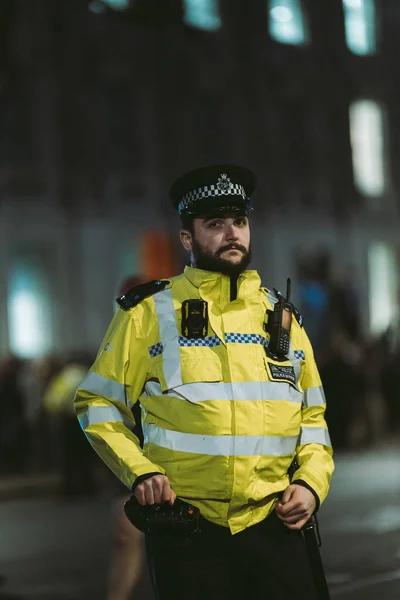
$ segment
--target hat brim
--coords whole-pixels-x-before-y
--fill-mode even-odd
[[[181,215],[186,215],[196,217],[204,217],[215,213],[219,214],[223,212],[240,212],[246,214],[253,210],[248,199],[241,198],[236,195],[224,195],[224,196],[211,198],[207,201],[202,200],[201,202],[193,203],[188,209],[181,212]]]

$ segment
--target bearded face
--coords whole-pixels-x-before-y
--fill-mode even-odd
[[[229,216],[225,215],[208,218],[196,218],[193,222],[193,232],[188,246],[184,245],[191,252],[194,266],[199,269],[218,272],[231,276],[236,276],[248,268],[252,258],[250,239],[250,231],[247,216],[241,215],[235,215]]]

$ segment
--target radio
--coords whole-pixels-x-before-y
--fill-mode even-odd
[[[141,506],[133,494],[124,506],[124,510],[127,517],[134,526],[141,531],[158,535],[176,533],[187,535],[200,531],[200,512],[198,508],[177,498],[172,506],[168,503]]]
[[[270,334],[270,339],[266,352],[275,360],[281,361],[286,359],[290,346],[290,333],[292,321],[293,310],[293,306],[290,302],[291,284],[290,278],[287,278],[287,284],[286,299],[274,288],[274,290],[278,298],[273,310],[266,310],[266,320],[264,324],[265,331]]]

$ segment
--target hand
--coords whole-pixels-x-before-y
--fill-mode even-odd
[[[161,474],[159,475],[155,475],[146,479],[136,486],[134,493],[140,505],[144,506],[146,505],[161,504],[164,502],[168,502],[173,505],[177,496],[171,488],[170,483],[167,477]]]
[[[291,484],[285,490],[281,500],[277,501],[275,508],[277,515],[289,529],[295,530],[299,530],[302,528],[312,515],[316,507],[316,501],[314,496],[311,491],[301,485]]]

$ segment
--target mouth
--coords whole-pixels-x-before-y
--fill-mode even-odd
[[[230,251],[237,251],[242,252],[242,249],[239,247],[235,245],[233,245],[228,248],[224,249],[223,252]]]
[[[228,246],[222,248],[217,252],[218,256],[220,256],[225,253],[230,252],[238,252],[242,254],[246,254],[246,248],[238,244],[233,243]]]

